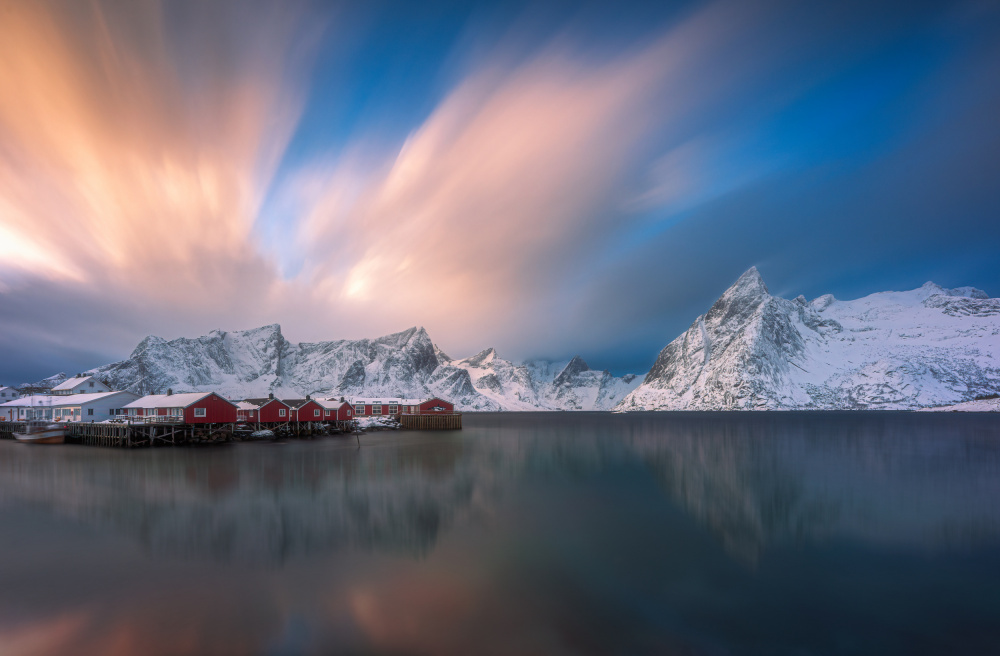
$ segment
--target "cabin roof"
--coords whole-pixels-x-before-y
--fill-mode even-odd
[[[251,404],[259,408],[264,406],[271,402],[277,402],[287,406],[288,404],[284,401],[277,398],[265,397],[263,398],[254,398],[244,399],[244,402]]]
[[[127,408],[185,408],[215,393],[213,392],[196,392],[194,393],[166,394],[156,395],[147,395],[123,407]],[[232,404],[231,400],[227,402]]]
[[[283,402],[290,407],[294,409],[297,409],[311,402],[319,402],[315,399],[310,399],[283,399]]]

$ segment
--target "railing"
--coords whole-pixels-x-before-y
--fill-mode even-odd
[[[155,424],[184,423],[185,419],[182,415],[156,415],[144,416],[120,414],[114,417],[115,422],[131,424]]]

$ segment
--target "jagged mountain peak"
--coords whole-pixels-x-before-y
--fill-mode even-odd
[[[933,283],[905,292],[880,292],[852,301],[840,301],[827,294],[808,303],[771,296],[758,273],[751,269],[729,288],[709,310],[663,349],[645,381],[618,405],[622,410],[685,409],[711,410],[812,408],[909,409],[951,403],[1000,390],[1000,318],[1000,300],[984,298],[985,293],[969,286],[948,290]]]
[[[498,358],[495,348],[489,347],[475,355],[460,361],[463,363],[475,367],[485,367],[489,365]]]
[[[377,338],[373,340],[374,343],[396,347],[402,347],[408,345],[425,345],[429,348],[433,348],[429,335],[423,327],[419,327],[414,326],[405,330],[385,335]]]
[[[722,295],[752,295],[756,296],[769,295],[769,291],[763,279],[756,266],[751,266],[748,270],[744,272],[728,290]]]
[[[572,358],[563,369],[559,376],[569,376],[591,370],[587,364],[581,357],[577,355]]]
[[[713,305],[704,318],[705,322],[711,324],[745,323],[761,304],[771,298],[768,290],[761,276],[755,267],[751,267],[732,285],[725,291]]]
[[[439,363],[443,364],[451,362],[452,358],[445,353],[437,344],[433,344],[434,352],[438,359]]]

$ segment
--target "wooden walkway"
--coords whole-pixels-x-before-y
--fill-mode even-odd
[[[248,441],[268,438],[252,437],[252,431],[270,430],[276,438],[303,438],[319,435],[354,432],[354,421],[326,422],[291,422],[243,424],[246,428],[240,431],[234,423],[214,424],[186,424],[179,422],[158,421],[153,423],[101,423],[67,422],[67,443],[106,447],[133,448]],[[400,424],[403,429],[429,430],[460,430],[462,426],[461,413],[427,415],[399,415]],[[2,421],[0,425],[0,439],[14,440],[14,432],[25,432],[26,422],[12,422]]]
[[[161,421],[152,423],[101,423],[67,422],[67,443],[95,446],[128,448],[250,441],[269,438],[252,437],[253,431],[271,430],[276,438],[305,437],[348,431],[348,422],[332,422],[328,424],[316,422],[284,422],[277,424],[259,424],[247,425],[248,430],[238,430],[235,423],[207,424],[189,424]],[[14,440],[14,432],[25,432],[26,422],[0,422],[0,439]]]

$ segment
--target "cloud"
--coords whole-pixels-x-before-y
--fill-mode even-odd
[[[702,146],[694,142],[678,144],[672,157],[654,165],[652,188],[634,191],[632,179],[647,164],[651,137],[659,139],[721,85],[746,68],[738,65],[715,82],[695,84],[693,70],[712,49],[726,42],[743,11],[709,7],[652,41],[599,63],[560,40],[529,59],[499,55],[457,85],[393,155],[380,164],[356,165],[342,161],[319,183],[316,163],[303,168],[289,185],[301,190],[307,213],[300,230],[300,242],[313,248],[299,279],[325,294],[329,301],[360,315],[387,320],[386,298],[399,324],[424,322],[438,338],[460,350],[473,348],[482,335],[508,329],[520,332],[519,343],[538,338],[538,325],[525,316],[537,315],[543,323],[573,302],[572,282],[592,264],[599,264],[603,248],[636,222],[635,212],[701,190],[704,171],[684,170],[684,161]]]
[[[8,308],[18,305],[24,294],[41,286],[56,287],[35,303],[49,304],[63,297],[89,299],[89,307],[75,317],[81,323],[111,323],[126,311],[162,313],[167,308],[187,316],[236,307],[249,291],[267,290],[275,278],[273,262],[255,246],[251,233],[258,208],[299,117],[305,96],[304,73],[322,25],[302,4],[144,2],[1,2],[0,11],[0,244],[8,254],[0,268],[0,291]],[[6,315],[5,326],[29,319]]]
[[[243,5],[228,13],[215,10],[221,3],[194,5],[154,3],[37,3],[5,3],[0,29],[0,177],[0,237],[18,246],[8,268],[25,274],[139,291],[161,300],[190,300],[190,291],[245,272],[245,268],[266,268],[267,262],[250,247],[249,234],[264,190],[296,123],[304,94],[285,73],[304,56],[296,39],[302,37],[294,8]],[[184,30],[170,26],[176,12],[184,15]],[[227,26],[227,19],[235,20],[240,29]]]

